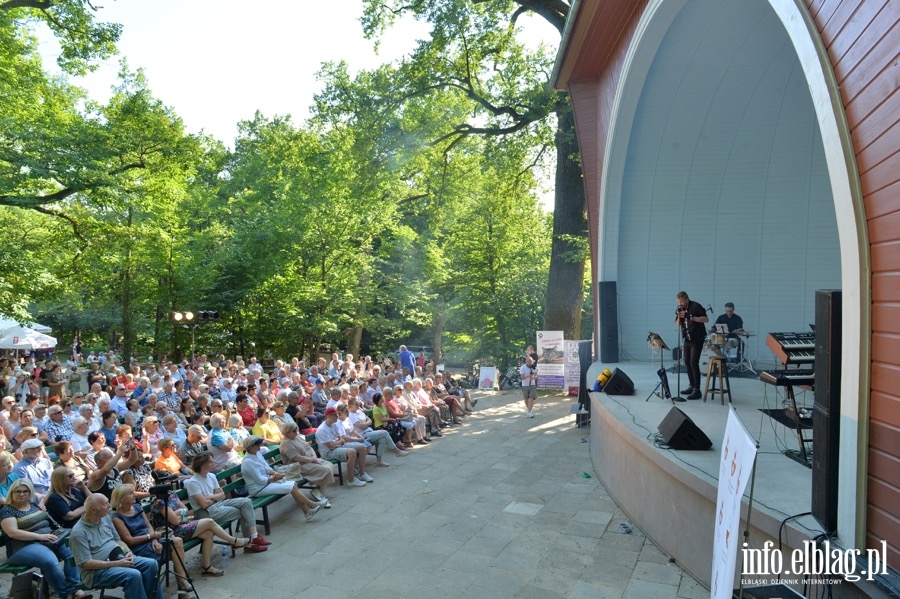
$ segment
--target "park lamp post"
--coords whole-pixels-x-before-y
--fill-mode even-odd
[[[185,328],[190,329],[191,336],[190,360],[192,364],[194,359],[195,337],[195,330],[198,325],[207,322],[218,320],[220,314],[216,311],[201,310],[196,315],[190,311],[174,311],[170,313],[170,318],[176,325],[180,324]]]

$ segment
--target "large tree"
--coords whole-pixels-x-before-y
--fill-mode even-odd
[[[471,101],[473,108],[468,120],[449,121],[444,131],[434,135],[430,142],[448,150],[468,136],[514,136],[545,121],[555,119],[555,134],[552,141],[556,151],[555,198],[550,268],[544,311],[544,329],[562,330],[567,338],[579,338],[583,302],[586,226],[583,184],[572,112],[566,95],[547,89],[553,54],[546,48],[530,49],[517,38],[516,20],[527,11],[538,15],[562,33],[571,4],[563,0],[446,0],[441,2],[397,0],[367,0],[363,23],[367,34],[376,37],[400,16],[410,14],[431,24],[431,34],[404,63],[405,98],[415,98],[436,90],[456,92]]]

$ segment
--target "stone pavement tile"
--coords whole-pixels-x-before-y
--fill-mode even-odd
[[[566,527],[563,534],[589,537],[601,539],[607,534],[606,531],[605,526],[601,525],[582,522],[578,522],[573,519]]]
[[[511,543],[489,562],[492,567],[499,568],[515,574],[528,575],[535,571],[543,556],[539,548],[524,546],[518,543]]]
[[[710,592],[691,576],[686,573],[683,573],[677,595],[678,598],[683,599],[706,599],[710,596]]]
[[[568,592],[561,592],[557,590],[549,590],[543,587],[537,586],[530,584],[526,584],[519,589],[513,596],[516,599],[565,599],[569,596]]]
[[[482,519],[474,519],[467,517],[461,517],[452,520],[432,532],[429,538],[436,539],[450,539],[463,543],[482,530],[488,522]]]
[[[648,538],[643,545],[639,559],[640,562],[650,562],[664,564],[670,564],[669,557],[651,541]]]
[[[605,529],[612,519],[614,514],[610,512],[581,509],[576,512],[572,518],[572,521],[601,526]]]
[[[515,501],[504,507],[502,511],[508,513],[526,516],[534,516],[538,514],[543,507],[543,503],[529,503],[521,501]]]
[[[483,566],[470,574],[472,581],[468,589],[472,599],[514,597],[524,585],[520,576],[511,574],[501,569],[494,568],[490,566]],[[461,595],[454,593],[446,597],[460,597]]]
[[[596,586],[583,581],[577,581],[571,590],[568,599],[621,599],[625,589],[604,585],[598,582]]]
[[[588,555],[592,555],[599,543],[599,539],[573,535],[557,535],[555,542],[550,551],[576,551]]]
[[[498,536],[493,528],[490,533],[486,533],[484,530],[470,538],[467,542],[463,544],[461,551],[471,554],[492,558],[498,556],[510,543],[513,537],[512,535],[506,535]]]
[[[624,534],[613,531],[619,527],[619,522],[615,518],[609,525],[608,529],[601,537],[601,546],[606,547],[626,549],[637,552],[642,550],[645,539],[643,535],[638,533],[636,528],[632,534]]]
[[[667,563],[665,564],[638,561],[634,570],[633,579],[659,583],[677,587],[680,583],[681,575],[681,570],[676,565]]]
[[[678,589],[677,585],[670,585],[647,581],[632,579],[629,583],[623,595],[623,599],[676,599]]]

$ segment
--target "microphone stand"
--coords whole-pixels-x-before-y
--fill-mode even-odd
[[[684,322],[680,325],[676,325],[676,335],[680,337],[681,340],[679,344],[679,355],[676,364],[677,379],[676,394],[673,394],[672,401],[675,402],[687,402],[684,398],[680,397],[681,392],[680,377],[680,366],[684,356],[684,348],[686,341],[685,335],[683,333]]]

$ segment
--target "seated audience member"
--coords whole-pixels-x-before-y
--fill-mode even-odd
[[[328,486],[334,484],[333,463],[318,457],[314,449],[308,444],[300,433],[296,423],[289,423],[282,426],[282,433],[284,437],[280,445],[282,463],[286,465],[299,464],[301,468],[301,473],[308,482],[317,486],[310,492],[317,501],[326,501],[324,507],[331,508],[330,504],[324,492]]]
[[[373,396],[373,406],[372,410],[373,416],[373,428],[376,430],[384,430],[388,432],[397,447],[403,450],[407,450],[407,447],[402,443],[402,439],[405,433],[405,429],[401,426],[399,421],[391,417],[384,399],[382,393],[375,393]]]
[[[416,423],[412,413],[412,409],[407,406],[401,405],[402,395],[402,385],[394,385],[392,397],[386,397],[385,403],[390,418],[400,424],[404,431],[403,445],[406,449],[413,447],[413,438],[415,433]]]
[[[0,455],[0,505],[3,505],[11,484],[21,477],[17,474],[12,471],[15,464],[13,456],[8,452],[2,452]]]
[[[83,417],[79,416],[73,420],[73,427],[74,433],[69,440],[72,444],[75,452],[83,458],[85,458],[90,447],[90,443],[88,439],[89,429],[89,421]]]
[[[175,443],[173,439],[168,438],[164,438],[159,441],[160,456],[155,460],[154,468],[159,471],[163,471],[177,475],[190,475],[190,471],[178,457],[176,453]]]
[[[122,483],[133,485],[135,493],[139,500],[143,500],[150,497],[149,489],[156,483],[153,477],[153,469],[151,463],[146,461],[144,453],[138,448],[127,452],[121,464],[122,469],[121,474]]]
[[[204,428],[198,425],[191,425],[187,432],[185,443],[178,449],[179,458],[185,463],[189,463],[197,455],[206,451],[207,434]]]
[[[271,543],[258,533],[252,502],[248,497],[227,499],[213,472],[213,457],[206,451],[195,456],[192,461],[193,475],[184,482],[191,506],[204,517],[209,517],[217,521],[241,520],[241,531],[250,536],[250,542],[242,546],[245,552],[256,553],[266,551]]]
[[[244,452],[243,444],[247,437],[250,436],[250,432],[244,427],[243,420],[239,414],[231,414],[228,419],[229,433],[236,443],[234,449],[240,454]]]
[[[198,519],[188,515],[188,510],[175,494],[170,494],[168,500],[164,502],[161,498],[157,498],[151,503],[150,512],[150,519],[155,528],[160,528],[165,525],[170,526],[173,535],[183,541],[195,538],[201,539],[201,557],[202,575],[207,576],[224,576],[224,571],[211,565],[211,561],[214,538],[218,538],[237,548],[244,548],[249,545],[250,539],[239,539],[229,534],[211,518],[202,518]]]
[[[272,469],[260,453],[263,442],[261,437],[251,435],[247,440],[245,449],[246,454],[241,463],[241,473],[251,497],[267,495],[290,495],[305,514],[307,522],[328,502],[321,500],[315,502],[307,498],[299,489],[296,482],[284,480],[285,475]]]
[[[158,564],[156,560],[134,555],[131,551],[125,552],[120,546],[121,540],[109,515],[110,506],[108,498],[101,494],[95,493],[89,496],[85,504],[85,513],[72,530],[70,543],[75,563],[81,576],[81,583],[88,588],[105,588],[122,587],[125,599],[162,599],[162,594],[158,579]]]
[[[257,418],[256,412],[249,404],[249,396],[242,393],[237,395],[235,402],[236,408],[236,413],[241,416],[245,427],[251,428],[255,425]]]
[[[55,527],[50,518],[50,514],[38,507],[37,496],[30,482],[26,479],[19,479],[12,483],[6,497],[6,502],[0,509],[0,527],[6,536],[6,555],[9,564],[39,568],[52,589],[61,597],[87,597],[84,593],[75,589],[82,582],[72,560],[72,550],[53,533]]]
[[[49,421],[45,427],[47,434],[47,439],[51,442],[67,441],[71,439],[75,432],[72,425],[72,419],[64,414],[63,408],[58,405],[53,405],[48,408],[48,415]]]
[[[336,408],[328,408],[325,412],[325,422],[316,430],[316,441],[323,458],[330,460],[334,459],[347,463],[347,477],[351,479],[347,484],[355,487],[365,486],[366,482],[373,482],[372,477],[366,473],[365,464],[367,449],[363,443],[352,442],[347,440],[343,427],[338,420],[338,414]]]
[[[462,424],[460,418],[465,414],[456,396],[449,394],[443,382],[443,375],[440,373],[436,373],[432,389],[434,395],[443,400],[448,405],[454,424]]]
[[[128,443],[122,443],[117,449],[115,453],[107,447],[104,447],[97,452],[94,457],[96,469],[89,474],[87,481],[88,489],[93,493],[100,493],[109,499],[113,489],[122,483],[120,472],[116,466],[131,449]]]
[[[279,427],[279,423],[273,420],[267,408],[261,407],[257,411],[257,420],[252,429],[252,434],[263,438],[264,445],[276,445],[280,444],[282,437]]]
[[[164,437],[165,433],[160,426],[158,418],[154,416],[149,416],[143,419],[143,432],[141,442],[142,451],[151,455],[154,460],[159,456],[158,442]]]
[[[424,390],[422,380],[416,377],[413,381],[413,389],[419,402],[419,406],[418,410],[420,415],[425,416],[430,426],[432,437],[443,437],[441,430],[442,424],[442,420],[439,407],[432,402],[430,395]]]
[[[401,408],[405,413],[410,415],[413,422],[418,444],[428,444],[430,441],[426,434],[426,417],[420,413],[421,404],[413,389],[413,383],[412,379],[408,379],[403,384],[403,391],[401,395],[397,400]]]
[[[408,455],[408,451],[403,450],[396,446],[386,430],[375,430],[371,427],[373,423],[360,407],[360,399],[351,397],[349,404],[346,408],[347,420],[344,424],[344,428],[352,427],[359,435],[376,447],[376,466],[386,466],[390,465],[382,460],[385,449],[390,449],[398,456],[402,457]],[[343,411],[339,409],[339,418],[343,415]]]
[[[174,441],[176,448],[180,448],[186,441],[186,434],[185,430],[179,426],[180,422],[178,418],[173,413],[165,416],[162,420],[163,436],[167,438],[171,438]]]
[[[13,470],[20,478],[27,478],[31,482],[34,493],[39,499],[44,499],[50,490],[50,479],[53,468],[51,461],[44,455],[44,445],[40,440],[32,438],[25,441],[21,446],[22,458],[15,466]]]
[[[118,536],[134,555],[154,560],[162,567],[167,559],[172,559],[173,567],[178,578],[179,599],[186,599],[191,596],[191,587],[187,580],[187,574],[184,569],[184,553],[183,540],[177,536],[171,536],[172,547],[180,559],[173,558],[170,553],[164,551],[159,539],[163,537],[163,533],[153,530],[147,515],[141,507],[135,503],[136,499],[133,486],[129,484],[122,484],[114,490],[110,504],[115,511],[111,517]]]
[[[84,512],[84,503],[89,492],[84,481],[77,478],[74,472],[65,466],[57,466],[51,476],[51,491],[47,498],[46,504],[47,510],[55,521],[64,528],[72,528]]]
[[[67,441],[61,441],[55,445],[55,452],[58,458],[56,465],[57,467],[61,465],[65,466],[74,472],[77,481],[85,480],[93,469],[86,460],[77,455],[71,442]]]
[[[129,399],[127,402],[127,406],[128,410],[124,416],[125,424],[129,425],[135,433],[136,440],[142,440],[143,432],[142,434],[145,415],[139,402],[133,399]]]
[[[236,443],[229,432],[225,427],[226,422],[223,414],[214,414],[211,418],[210,423],[212,427],[209,435],[208,444],[208,450],[213,457],[214,469],[218,470],[222,470],[241,464],[241,458],[235,449]]]

